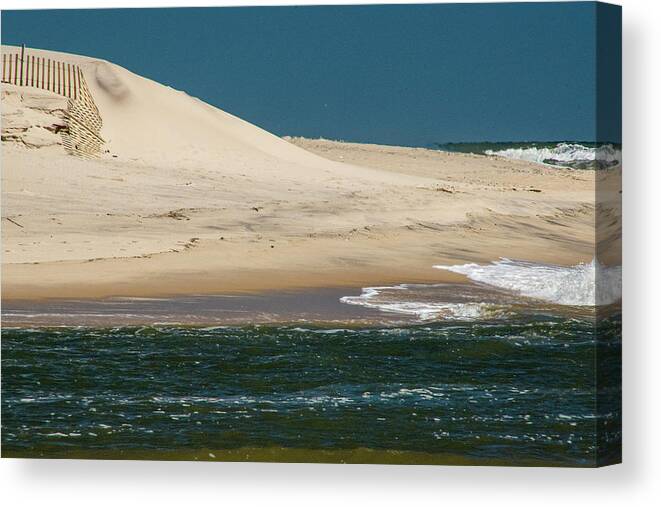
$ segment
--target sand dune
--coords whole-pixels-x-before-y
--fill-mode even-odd
[[[93,160],[67,155],[53,126],[60,122],[66,101],[49,92],[2,83],[3,142],[2,147],[2,268],[3,298],[128,295],[215,292],[435,280],[455,276],[432,269],[433,264],[491,260],[500,256],[570,264],[594,257],[594,172],[549,168],[530,163],[479,156],[443,153],[431,150],[300,139],[282,139],[202,101],[102,60],[60,53],[29,50],[36,54],[80,64],[103,121],[104,152]]]

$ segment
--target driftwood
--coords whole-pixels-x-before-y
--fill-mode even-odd
[[[19,227],[22,228],[24,228],[25,227],[14,220],[8,217],[5,217],[6,219],[7,220]]]

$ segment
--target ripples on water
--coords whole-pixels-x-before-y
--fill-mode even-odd
[[[383,328],[366,327],[346,329],[284,326],[218,327],[159,327],[2,329],[2,442],[4,455],[61,455],[76,451],[222,449],[254,448],[335,449],[361,448],[447,454],[482,459],[500,458],[511,464],[532,463],[586,466],[595,465],[599,446],[602,461],[619,452],[620,324],[618,315],[600,323],[598,341],[594,319],[545,316],[520,316],[507,321],[451,322]]]

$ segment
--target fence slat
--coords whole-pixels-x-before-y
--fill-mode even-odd
[[[76,70],[77,66],[74,65],[73,72],[73,86],[74,100],[78,99],[77,98],[77,85]]]
[[[84,100],[86,100],[83,90],[84,83],[83,82],[83,76],[80,67],[78,67],[78,85],[81,97]]]

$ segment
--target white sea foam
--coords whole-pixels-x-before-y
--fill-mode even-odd
[[[486,150],[484,153],[488,155],[494,155],[507,158],[540,163],[547,163],[549,165],[569,165],[580,162],[591,163],[598,162],[602,165],[616,165],[621,163],[621,151],[608,144],[597,147],[592,147],[574,143],[560,143],[554,147],[538,147],[534,146],[515,148],[511,148],[500,150]]]
[[[587,307],[614,303],[621,298],[621,266],[606,267],[596,261],[572,266],[563,266],[502,259],[487,265],[471,264],[433,267],[465,275],[476,284],[406,284],[363,288],[360,295],[341,297],[341,303],[361,306],[392,314],[397,314],[421,321],[444,320],[467,321],[481,319],[499,319],[519,311],[522,305],[529,307],[535,300],[562,305]]]
[[[471,280],[510,291],[525,296],[563,305],[583,306],[606,305],[618,301],[621,297],[621,266],[606,267],[594,259],[591,263],[568,266],[561,266],[518,261],[503,258],[488,265],[470,264],[447,266],[439,265],[433,267],[466,275]]]
[[[413,316],[421,320],[429,320],[440,318],[455,320],[471,320],[479,317],[492,305],[476,302],[461,303],[439,302],[412,300],[402,300],[407,297],[402,294],[402,299],[392,298],[392,291],[410,291],[414,286],[402,284],[401,285],[381,287],[371,287],[363,288],[361,294],[357,296],[344,296],[339,299],[343,303],[362,306],[377,309],[384,312]]]

